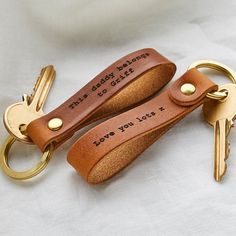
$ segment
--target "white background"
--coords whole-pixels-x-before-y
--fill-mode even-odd
[[[228,163],[228,170],[223,182],[219,184],[213,181],[213,129],[205,123],[200,108],[183,120],[144,153],[130,166],[110,181],[96,186],[90,186],[73,170],[66,160],[66,154],[71,144],[79,137],[79,133],[57,150],[53,159],[43,174],[29,181],[15,182],[0,173],[0,235],[215,235],[236,235],[236,144],[236,133],[234,129],[230,135],[231,145],[231,154]],[[161,0],[149,0],[141,1],[127,0],[101,1],[84,0],[24,1],[0,1],[0,113],[2,114],[8,105],[20,100],[23,93],[30,93],[37,76],[43,66],[53,63],[58,74],[44,110],[49,112],[78,90],[91,79],[113,62],[128,53],[141,48],[152,47],[176,62],[178,69],[174,80],[184,72],[189,64],[200,59],[212,59],[220,61],[236,69],[236,2],[232,0],[225,1],[209,0],[194,1],[180,0],[173,1]],[[38,160],[40,152],[32,146],[17,144],[13,149],[12,166],[19,170],[30,166]],[[1,144],[8,133],[1,122],[0,137]],[[218,76],[213,76],[218,82],[227,82]]]

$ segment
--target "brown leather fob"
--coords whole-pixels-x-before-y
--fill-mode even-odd
[[[191,69],[182,76],[168,89],[158,96],[139,106],[112,118],[102,123],[90,130],[81,137],[78,140],[71,148],[68,154],[68,162],[90,183],[100,183],[110,178],[125,167],[153,143],[163,134],[176,123],[186,115],[203,103],[208,92],[216,90],[217,86],[204,75],[196,69]],[[186,95],[181,92],[181,86],[187,83],[194,85],[196,89],[194,93],[190,95]]]
[[[53,143],[55,148],[59,146],[74,134],[74,132],[86,125],[102,118],[122,112],[135,105],[154,94],[164,86],[173,76],[176,70],[175,65],[152,48],[146,48],[129,54],[114,63],[98,75],[81,89],[74,95],[56,109],[44,116],[31,122],[27,127],[27,134],[40,149],[44,151],[48,145]],[[48,122],[54,118],[58,118],[62,120],[62,127],[57,130],[51,130],[48,126]]]

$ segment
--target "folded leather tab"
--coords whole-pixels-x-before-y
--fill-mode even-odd
[[[94,121],[125,110],[133,106],[154,94],[164,86],[173,76],[176,70],[176,66],[171,62],[153,49],[149,48],[133,52],[122,58],[114,63],[98,75],[74,95],[56,109],[44,116],[31,122],[27,127],[27,134],[40,149],[44,151],[48,145],[52,143],[57,147],[73,135],[75,131],[88,124]],[[47,123],[54,118],[59,118],[62,122],[62,126],[57,130],[50,130]]]
[[[125,167],[153,143],[170,128],[181,119],[204,102],[207,93],[217,89],[217,85],[212,82],[204,75],[195,69],[191,69],[181,77],[168,89],[158,96],[139,106],[106,121],[95,127],[83,135],[71,148],[67,158],[69,163],[90,183],[100,183],[110,178]],[[181,91],[181,86],[187,83],[194,85],[196,89],[192,95],[184,95]]]

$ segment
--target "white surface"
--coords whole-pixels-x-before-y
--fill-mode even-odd
[[[214,182],[212,175],[213,149],[213,130],[203,120],[200,108],[177,125],[143,154],[129,167],[110,181],[96,186],[90,186],[82,180],[66,162],[67,149],[79,137],[79,133],[58,150],[46,171],[41,176],[25,182],[14,182],[0,173],[0,235],[213,235],[236,235],[236,144],[236,133],[233,129],[230,138],[232,145],[227,174],[221,184]],[[236,70],[236,2],[232,0],[225,1],[207,0],[195,1],[179,0],[173,1],[155,0],[136,1],[132,0],[120,1],[84,1],[29,1],[1,1],[0,8],[0,98],[1,102],[0,111],[2,115],[6,107],[21,98],[22,93],[30,93],[36,77],[42,67],[48,64],[53,64],[57,71],[57,77],[45,108],[45,112],[49,112],[74,93],[102,70],[121,56],[140,48],[153,47],[177,63],[178,69],[175,79],[185,71],[188,65],[196,60],[208,58],[221,61]],[[38,153],[33,156],[34,148],[18,144],[14,149],[13,167],[18,168],[28,167],[36,161]],[[2,143],[7,133],[2,123],[0,133]]]

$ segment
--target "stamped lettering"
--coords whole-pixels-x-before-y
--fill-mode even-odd
[[[98,140],[94,141],[93,143],[97,146],[98,146],[102,143],[104,142],[111,137],[115,135],[115,133],[114,132],[110,132],[106,134]]]
[[[81,96],[80,96],[68,106],[72,110],[76,108],[90,96],[90,94],[95,93],[99,97],[97,98],[104,96],[111,88],[116,86],[128,77],[133,73],[135,72],[135,70],[132,66],[136,63],[141,60],[145,60],[151,54],[147,53],[142,54],[128,60],[126,60],[123,62],[119,63],[114,70],[108,73],[104,76],[97,82],[91,86],[90,92]]]
[[[145,122],[147,122],[155,117],[159,118],[158,117],[158,113],[161,113],[167,110],[162,106],[161,106],[157,108],[157,111],[154,111],[148,112],[144,114],[140,114],[140,116],[137,116],[130,121],[127,122],[121,125],[108,133],[101,137],[97,140],[93,141],[93,144],[97,146],[98,146],[114,137],[119,133],[124,133],[125,136],[125,133],[129,132],[130,129],[136,128],[135,126],[141,122],[145,125]]]
[[[79,98],[68,106],[72,109],[73,109],[86,99],[88,96],[88,94],[84,94],[83,96],[79,97],[77,97]]]
[[[123,132],[130,127],[134,125],[134,123],[132,122],[128,122],[130,123],[127,123],[117,128],[121,131],[122,132]]]
[[[157,113],[153,112],[150,112],[152,113],[148,113],[140,117],[138,117],[135,119],[139,121],[137,122],[142,122],[155,115]]]

